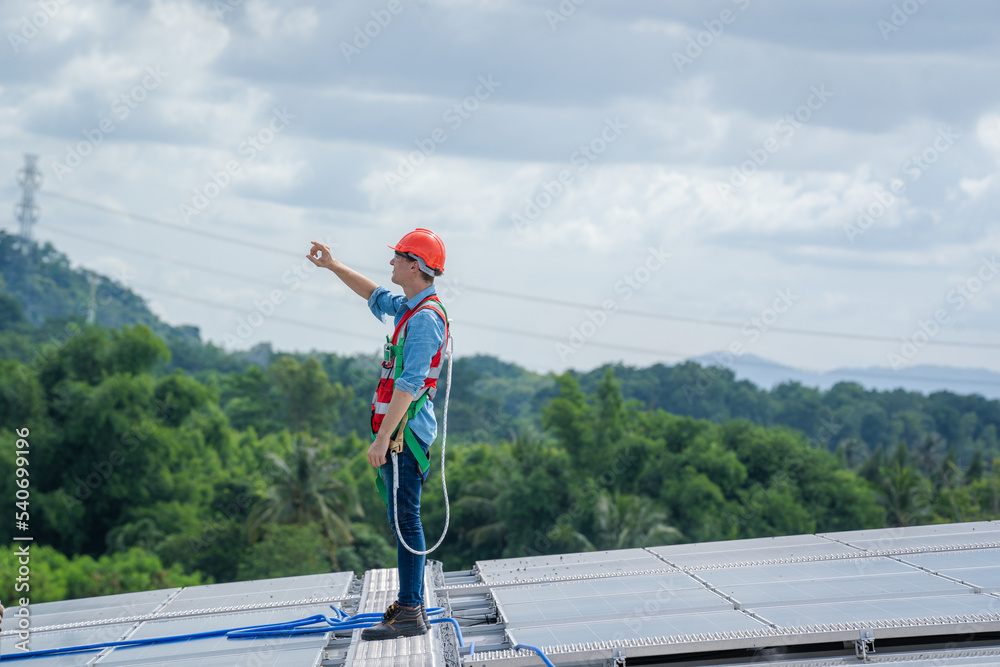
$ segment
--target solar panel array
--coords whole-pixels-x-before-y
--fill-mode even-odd
[[[510,648],[519,643],[542,647],[556,665],[608,665],[617,660],[655,656],[682,660],[699,655],[751,655],[752,651],[837,644],[866,651],[881,641],[896,640],[898,644],[873,660],[920,666],[1000,665],[1000,643],[996,639],[1000,630],[1000,521],[899,528],[483,561],[471,573],[434,574],[430,564],[425,576],[428,607],[443,602],[465,610],[495,608],[500,623],[466,625],[466,643],[480,639],[478,652],[455,648],[452,631],[438,624],[429,635],[383,642],[362,642],[359,629],[339,639],[330,634],[249,640],[214,638],[31,660],[31,667],[56,665],[322,667],[344,664],[360,667],[528,667],[542,664],[535,654]],[[318,614],[330,615],[329,605],[356,606],[363,612],[381,612],[394,600],[398,584],[395,570],[371,570],[359,590],[352,572],[192,587],[31,605],[31,650],[128,639],[139,639],[290,621]],[[768,663],[786,667],[858,664],[849,650],[844,656],[796,658],[766,655]],[[14,652],[17,607],[7,610],[0,636],[0,655]],[[978,643],[956,641],[954,646],[920,645],[921,637],[967,638],[976,634]],[[713,664],[748,664],[748,659],[738,658],[715,658]]]
[[[244,582],[216,584],[30,605],[30,651],[133,639],[143,639],[297,620],[319,613],[330,615],[329,605],[345,601],[354,573],[337,573]],[[293,638],[231,640],[221,637],[149,646],[109,649],[101,653],[85,653],[34,658],[24,664],[33,667],[101,665],[137,666],[184,665],[232,667],[236,665],[312,667],[320,664],[321,653],[327,642],[326,634]],[[0,655],[15,654],[16,633],[18,607],[7,609],[0,631]]]
[[[835,642],[855,642],[865,633],[876,640],[1000,631],[1000,522],[981,522],[683,545],[621,551],[483,562],[476,564],[506,624],[510,644],[540,645],[554,661],[601,664],[610,658],[681,654]],[[506,650],[474,655],[465,665],[537,664],[529,653]],[[1000,664],[995,654],[964,655],[965,664]]]

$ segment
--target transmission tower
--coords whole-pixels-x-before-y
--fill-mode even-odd
[[[20,247],[23,252],[28,253],[32,240],[32,225],[39,219],[39,209],[35,202],[34,196],[42,181],[42,175],[36,168],[38,156],[33,154],[25,154],[25,166],[17,172],[17,180],[22,189],[22,199],[15,206],[15,216],[20,224]]]
[[[93,272],[87,271],[87,278],[90,285],[90,296],[86,323],[92,325],[96,322],[96,310],[97,312],[96,296],[97,286],[99,282],[99,277],[95,274]]]

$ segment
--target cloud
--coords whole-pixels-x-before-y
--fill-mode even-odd
[[[235,159],[240,170],[188,224],[282,248],[298,248],[317,232],[336,234],[352,262],[381,271],[385,243],[417,225],[439,229],[449,244],[449,277],[470,284],[508,283],[509,292],[552,294],[587,303],[600,302],[652,246],[673,248],[674,260],[634,297],[643,309],[740,320],[789,284],[808,296],[793,316],[804,327],[904,335],[961,273],[997,245],[1000,89],[983,83],[1000,78],[996,14],[985,0],[951,6],[928,2],[884,39],[877,22],[891,19],[892,6],[855,0],[683,3],[584,3],[554,26],[547,15],[559,3],[401,0],[398,13],[388,13],[388,1],[323,4],[270,0],[158,0],[152,3],[99,1],[66,4],[21,48],[0,50],[0,173],[14,174],[25,151],[38,152],[44,169],[43,222],[71,224],[97,237],[115,236],[180,257],[192,252],[191,238],[45,199],[45,189],[182,224],[180,211]],[[789,363],[864,365],[883,361],[883,351],[865,345],[839,347],[821,362],[810,345],[777,338],[763,347]],[[495,335],[469,340],[467,352],[517,350],[518,360],[534,368],[559,366],[550,345]],[[165,262],[143,268],[180,292],[237,295],[232,286]],[[205,239],[198,260],[232,270],[281,277],[282,263],[215,248]],[[170,317],[191,318],[217,341],[237,317],[157,296]],[[466,293],[455,306],[471,323],[518,317],[516,299],[489,301]],[[255,334],[285,348],[362,345],[278,325]],[[660,349],[664,334],[623,319],[605,329],[609,341]],[[695,355],[728,343],[693,326],[669,331],[670,346]],[[534,310],[524,327],[540,333],[563,332],[580,313],[559,307]],[[61,179],[52,171],[108,116],[116,122],[79,165]],[[64,239],[77,261],[95,267],[133,266],[135,259]],[[961,336],[986,336],[1000,324],[991,292],[984,293]],[[151,66],[170,74],[120,119],[111,106],[139,86]],[[277,108],[295,117],[250,157],[248,142],[266,130]],[[24,9],[9,3],[0,10],[4,33],[21,29]],[[701,38],[701,53],[679,72],[672,55]],[[577,357],[596,364],[616,353],[595,348]],[[321,312],[320,302],[303,300],[288,315]],[[613,142],[601,138],[609,121],[627,126]],[[845,231],[866,215],[873,221],[852,237]],[[736,17],[716,35],[724,9]],[[943,151],[940,132],[959,134]],[[580,155],[605,142],[594,159]],[[485,96],[482,80],[498,82]]]

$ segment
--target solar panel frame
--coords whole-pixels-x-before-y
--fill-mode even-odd
[[[476,567],[484,582],[488,584],[522,581],[537,581],[558,578],[604,576],[649,571],[665,571],[674,569],[646,550],[637,548],[618,551],[608,551],[505,559],[477,562]]]
[[[862,554],[859,549],[826,540],[795,541],[791,540],[783,541],[778,538],[770,538],[776,541],[770,544],[762,540],[749,540],[754,545],[736,545],[732,542],[727,550],[718,545],[726,543],[714,543],[711,549],[702,551],[691,549],[679,552],[673,546],[647,548],[648,551],[659,556],[677,567],[705,569],[738,565],[742,563],[746,563],[795,558],[819,558],[837,556],[852,556]]]
[[[87,622],[148,614],[159,608],[179,592],[182,588],[171,588],[143,592],[119,594],[54,602],[34,603],[29,606],[30,618],[32,628]],[[8,607],[0,628],[0,632],[13,630],[17,623],[17,607]]]

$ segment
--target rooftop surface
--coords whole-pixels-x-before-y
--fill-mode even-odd
[[[467,571],[442,573],[439,563],[429,563],[426,573],[428,606],[443,606],[462,628],[462,643],[449,623],[435,624],[430,635],[384,642],[362,642],[359,631],[237,640],[222,637],[26,660],[23,665],[143,665],[286,667],[392,666],[513,667],[545,664],[537,654],[514,646],[531,645],[541,648],[555,665],[745,665],[763,662],[781,666],[883,664],[956,666],[1000,664],[1000,521],[769,538],[484,561]],[[396,570],[371,570],[360,581],[350,572],[193,587],[30,605],[30,650],[285,622],[319,614],[332,616],[331,604],[348,613],[382,612],[396,596]],[[19,607],[11,607],[5,616],[0,637],[0,655],[14,657]]]

